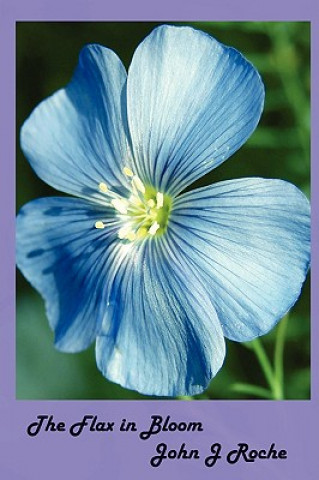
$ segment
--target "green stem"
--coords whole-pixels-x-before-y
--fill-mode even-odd
[[[274,382],[274,373],[270,362],[262,344],[259,338],[257,338],[250,343],[245,345],[250,348],[254,351],[268,383],[274,396],[275,389]]]
[[[277,332],[276,339],[274,355],[274,371],[276,382],[276,396],[279,400],[284,398],[284,377],[283,358],[285,341],[285,337],[287,329],[289,315],[287,314],[280,322],[277,328]]]
[[[254,351],[257,358],[262,369],[271,391],[272,398],[276,400],[280,400],[284,399],[284,388],[283,384],[284,380],[284,373],[283,358],[284,348],[288,319],[288,313],[280,322],[277,328],[274,355],[274,367],[272,367],[266,352],[259,338],[257,338],[251,342],[243,344],[248,348]]]

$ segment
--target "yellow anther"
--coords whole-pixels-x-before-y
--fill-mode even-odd
[[[118,199],[119,198],[111,200],[111,203],[115,209],[119,211],[122,214],[126,214],[127,212],[127,206],[128,206],[127,202],[123,199]]]
[[[136,236],[135,232],[131,231],[127,234],[126,238],[130,241],[134,241],[136,237]]]
[[[147,234],[148,233],[147,228],[143,227],[140,227],[137,232],[136,238],[144,238]]]
[[[133,177],[134,174],[133,173],[131,169],[127,167],[124,167],[122,171],[123,171],[123,172],[126,176]]]
[[[156,197],[157,202],[156,207],[158,209],[162,208],[164,203],[164,197],[163,193],[159,192],[157,192]]]
[[[130,242],[136,243],[162,235],[166,232],[167,224],[171,207],[171,198],[160,191],[155,190],[153,186],[147,184],[145,185],[140,177],[127,166],[122,168],[123,174],[127,176],[127,193],[123,196],[116,191],[109,190],[104,182],[99,184],[100,191],[107,192],[107,205],[111,205],[116,211],[112,211],[115,217],[114,224],[120,224],[117,230],[117,237],[123,241],[121,243],[123,248],[129,246],[130,248]],[[104,228],[109,225],[100,221],[95,224],[95,228]]]
[[[129,198],[129,202],[136,206],[138,206],[142,205],[142,203],[140,199],[136,196],[135,195],[131,195]]]
[[[133,186],[142,193],[144,194],[145,192],[145,187],[143,183],[137,175],[134,175],[132,181]]]
[[[131,230],[130,226],[125,226],[121,228],[118,233],[118,237],[121,239],[127,239],[131,241],[135,240],[136,236],[135,232],[132,230]]]
[[[155,235],[157,231],[160,227],[160,226],[156,220],[151,226],[148,231],[150,235]]]
[[[104,229],[105,227],[105,226],[102,221],[97,221],[95,224],[95,228],[100,229]]]
[[[99,183],[99,190],[103,193],[107,193],[108,189],[107,185],[103,182]]]

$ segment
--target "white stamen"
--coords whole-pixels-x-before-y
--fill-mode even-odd
[[[105,226],[102,221],[97,221],[95,224],[95,228],[98,229],[104,229],[105,227]]]
[[[137,175],[134,175],[132,181],[133,186],[142,193],[144,194],[145,192],[145,187],[143,183]]]
[[[128,202],[123,199],[113,199],[111,202],[111,203],[115,209],[119,211],[122,214],[126,214],[127,212]]]
[[[147,205],[151,208],[153,208],[155,205],[155,201],[152,199],[151,199],[147,201]]]
[[[151,226],[148,231],[150,235],[155,235],[157,231],[160,227],[160,226],[156,220]]]
[[[103,193],[107,193],[108,189],[107,185],[103,182],[102,181],[99,185],[99,190]]]
[[[131,169],[127,167],[124,167],[123,170],[122,170],[125,175],[129,177],[133,177],[134,174],[133,173]]]
[[[120,229],[118,232],[118,236],[121,240],[122,239],[126,238],[127,234],[131,231],[131,228],[129,226],[125,226],[121,228]]]
[[[157,192],[156,197],[157,203],[156,208],[159,209],[163,207],[164,201],[164,197],[163,193],[159,192]]]
[[[130,226],[125,226],[121,228],[118,233],[118,237],[121,239],[127,239],[131,241],[135,240],[136,236],[136,233],[132,230],[131,230]]]

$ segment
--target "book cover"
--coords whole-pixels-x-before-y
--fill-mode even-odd
[[[317,165],[317,129],[318,24],[313,1],[277,2],[167,2],[159,4],[89,1],[50,2],[37,0],[23,2],[2,0],[0,9],[1,113],[1,232],[0,471],[3,478],[13,479],[125,477],[144,478],[290,479],[314,479],[317,471],[316,444],[318,440],[318,338],[316,290],[317,280]]]

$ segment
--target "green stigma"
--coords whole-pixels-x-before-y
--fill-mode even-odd
[[[169,196],[158,191],[151,186],[146,186],[144,195],[145,215],[144,223],[141,232],[144,237],[148,235],[154,235],[158,236],[164,234],[167,229],[168,222],[172,206],[172,197]]]

